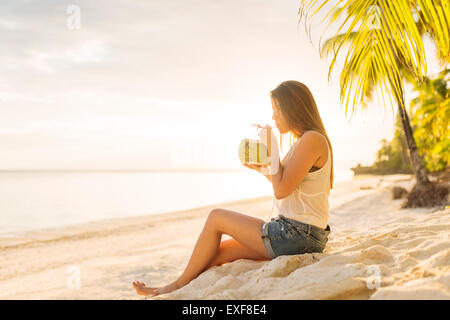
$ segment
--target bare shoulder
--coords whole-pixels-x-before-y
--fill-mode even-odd
[[[327,142],[325,136],[318,132],[314,130],[307,130],[301,137],[301,142],[303,142],[316,147],[325,147],[325,151],[326,150]]]
[[[305,148],[313,152],[317,156],[321,158],[327,158],[327,141],[324,135],[314,130],[307,130],[301,137],[299,142],[296,147],[296,149],[301,149]]]

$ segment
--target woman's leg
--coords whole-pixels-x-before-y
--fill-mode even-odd
[[[222,234],[228,234],[245,247],[254,252],[254,257],[259,258],[256,260],[270,260],[262,241],[260,227],[264,220],[225,209],[213,209],[210,213],[195,246],[187,266],[179,278],[167,286],[159,288],[153,288],[145,287],[145,284],[138,282],[132,282],[139,294],[145,295],[152,294],[156,295],[169,292],[182,287],[187,284],[207,268],[217,254],[221,240]]]
[[[243,245],[234,239],[221,241],[218,251],[216,255],[213,259],[208,265],[205,269],[206,270],[214,266],[219,266],[225,263],[231,262],[235,261],[239,259],[246,259],[267,261],[271,259],[262,257],[254,251]]]

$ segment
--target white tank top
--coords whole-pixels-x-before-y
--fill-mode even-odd
[[[284,198],[280,199],[274,198],[276,207],[279,215],[321,228],[326,229],[329,217],[329,206],[328,197],[330,192],[331,152],[327,141],[328,154],[326,164],[321,168],[313,172],[308,172],[302,182],[298,185],[294,191]],[[286,161],[291,157],[295,146],[301,138],[299,138],[295,144],[289,149]]]

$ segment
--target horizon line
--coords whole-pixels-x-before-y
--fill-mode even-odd
[[[245,169],[219,168],[214,169],[214,168],[209,169],[179,168],[172,169],[166,168],[160,169],[0,169],[0,173],[17,172],[227,172],[246,171]]]

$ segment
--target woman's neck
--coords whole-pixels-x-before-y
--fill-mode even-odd
[[[303,135],[303,132],[294,129],[293,131],[292,129],[292,133],[297,140]]]

